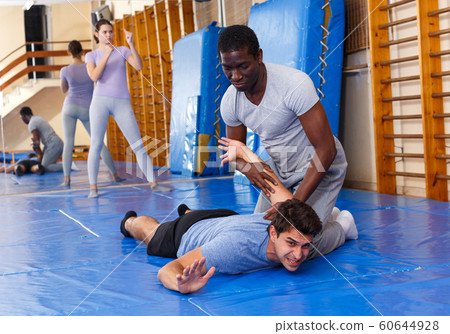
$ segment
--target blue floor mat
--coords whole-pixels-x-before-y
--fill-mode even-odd
[[[84,163],[77,163],[81,170],[72,173],[72,186],[69,190],[58,185],[63,181],[63,173],[49,173],[43,176],[27,175],[17,178],[21,184],[11,182],[16,176],[0,174],[0,213],[0,315],[230,315],[264,315],[287,316],[327,315],[449,315],[450,261],[449,203],[345,189],[341,192],[336,206],[352,211],[359,230],[359,239],[347,243],[324,258],[318,258],[303,264],[298,271],[291,273],[282,268],[269,269],[241,275],[214,275],[205,288],[194,294],[184,295],[165,289],[156,278],[157,271],[170,260],[147,255],[145,247],[132,239],[123,238],[119,230],[119,223],[126,211],[132,209],[141,214],[151,215],[163,222],[176,218],[176,207],[182,202],[195,209],[226,207],[241,213],[251,213],[258,197],[257,191],[251,186],[234,184],[232,177],[189,178],[164,172],[158,179],[175,189],[169,193],[151,193],[145,181],[126,172],[126,166],[118,163],[119,174],[128,180],[115,184],[104,168],[99,172],[99,199],[87,199],[89,185]]]

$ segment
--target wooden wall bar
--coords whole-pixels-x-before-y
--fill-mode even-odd
[[[178,0],[179,6],[179,14],[182,19],[180,23],[181,27],[181,37],[183,37],[195,31],[194,16],[193,2],[191,1],[186,1]]]
[[[389,1],[367,0],[369,14],[369,28],[373,109],[374,113],[375,141],[378,191],[382,193],[397,194],[397,177],[424,179],[427,198],[444,201],[448,201],[448,183],[450,176],[448,164],[450,159],[447,148],[450,135],[446,133],[445,120],[450,118],[450,113],[444,111],[444,98],[450,96],[450,92],[444,90],[442,78],[450,75],[450,71],[442,71],[442,56],[450,54],[450,50],[441,50],[441,36],[450,34],[450,29],[440,30],[440,22],[448,22],[450,8],[439,8],[439,0],[407,0]],[[406,57],[397,55],[393,58],[390,48],[396,44],[416,43],[418,55],[412,54]],[[394,39],[403,24],[417,20],[417,35]],[[411,84],[419,85],[421,95],[409,95],[398,88],[405,82],[405,91]],[[409,72],[416,70],[420,75],[401,75],[399,71],[391,71],[394,64],[407,66]],[[421,114],[411,113],[407,110],[420,103]],[[421,120],[421,127],[407,127],[413,120]],[[392,96],[392,83],[397,83],[396,96]],[[415,105],[402,105],[401,101],[414,101]],[[408,159],[399,168],[395,163]],[[420,166],[426,172],[416,172]],[[415,11],[417,15],[411,16],[410,11]],[[420,145],[411,145],[414,140]],[[412,163],[406,163],[412,159],[416,160]],[[394,161],[397,156],[402,160]],[[393,49],[399,54],[399,49]],[[401,149],[401,153],[394,150]],[[408,16],[403,18],[406,12]],[[397,126],[392,125],[395,121]]]
[[[438,200],[448,200],[447,196],[448,192],[448,181],[445,179],[440,179],[435,176],[447,174],[447,161],[444,159],[437,159],[436,155],[445,155],[446,151],[446,144],[445,140],[435,138],[434,134],[441,134],[445,133],[445,129],[444,118],[434,117],[435,114],[444,114],[443,98],[434,98],[433,93],[443,93],[442,77],[432,77],[431,73],[441,73],[441,61],[440,57],[431,57],[429,53],[441,51],[440,45],[441,41],[439,36],[430,37],[430,32],[439,31],[439,15],[430,15],[428,14],[439,9],[438,0],[418,0],[417,3],[419,39],[421,91],[422,108],[424,152],[425,160],[426,190],[427,198]]]
[[[140,53],[144,65],[142,71],[138,74],[137,83],[138,89],[136,92],[137,103],[138,105],[136,109],[135,108],[142,138],[146,138],[144,136],[155,137],[155,120],[153,110],[153,93],[151,83],[151,69],[149,65],[150,53],[149,44],[145,16],[145,12],[141,11],[135,15],[135,44]]]
[[[379,30],[378,26],[388,21],[388,15],[387,11],[378,10],[376,15],[369,15],[369,25],[371,60],[371,69],[377,69],[371,72],[374,122],[375,143],[378,191],[382,193],[391,194],[396,194],[396,180],[395,176],[389,175],[385,172],[395,170],[395,158],[384,155],[384,152],[394,152],[394,140],[384,136],[394,134],[393,123],[384,121],[382,117],[393,116],[392,103],[383,104],[383,99],[392,97],[391,84],[381,84],[381,80],[390,77],[390,66],[384,66],[381,64],[383,60],[390,59],[390,52],[389,48],[381,48],[379,44],[389,41],[389,31],[385,30]],[[368,0],[368,7],[370,13],[380,6],[378,0]],[[388,1],[384,0],[382,5],[387,5]]]

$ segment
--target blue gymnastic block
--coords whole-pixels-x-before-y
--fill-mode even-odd
[[[206,175],[223,173],[218,156],[217,141],[221,136],[225,136],[225,123],[221,120],[219,109],[221,98],[229,85],[220,65],[217,49],[217,41],[222,29],[216,26],[216,21],[206,27],[187,36],[176,42],[174,46],[172,103],[170,133],[170,166],[172,173],[187,175]],[[195,109],[192,105],[194,97],[197,97]]]

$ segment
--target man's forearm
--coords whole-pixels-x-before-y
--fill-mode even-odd
[[[184,269],[182,265],[180,264],[175,260],[170,262],[163,267],[158,271],[157,277],[160,282],[168,289],[175,291],[179,291],[176,277],[178,274],[182,275]]]
[[[246,167],[247,163],[244,159],[240,158],[236,158],[235,165],[235,167],[238,171],[242,172],[246,170]]]
[[[276,174],[269,170],[264,170],[264,172],[270,176],[273,180],[277,182],[277,186],[268,180],[267,181],[271,187],[274,191],[269,198],[272,204],[284,201],[288,199],[292,198],[292,194],[285,188],[276,175]],[[259,164],[260,168],[263,168],[263,161],[252,151],[246,146],[242,146],[242,152],[237,154],[238,158],[236,160],[236,166],[239,160],[241,165],[242,170],[237,167],[236,168],[241,171],[246,169],[246,164],[250,163],[254,163]],[[239,157],[241,157],[242,156],[246,161]]]
[[[42,163],[43,153],[40,147],[38,145],[37,147],[33,147],[33,149],[36,154],[40,163],[41,161]]]
[[[329,152],[316,152],[313,157],[311,161],[307,171],[299,187],[293,196],[303,202],[306,201],[315,190],[325,176],[334,159],[336,155],[336,150],[333,150]]]

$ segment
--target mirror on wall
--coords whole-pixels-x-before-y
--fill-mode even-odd
[[[27,158],[28,153],[33,152],[31,145],[31,135],[19,114],[21,107],[29,106],[35,114],[47,120],[62,140],[63,135],[61,111],[65,96],[61,91],[58,66],[70,64],[72,58],[65,54],[70,40],[80,40],[84,50],[92,49],[90,17],[92,9],[98,7],[102,1],[89,1],[75,0],[70,2],[62,1],[39,1],[28,8],[24,8],[25,1],[0,1],[0,38],[3,46],[0,50],[0,168],[0,195],[36,192],[40,183],[48,191],[48,178],[38,178],[34,175],[18,177],[11,173],[5,174],[2,167],[9,166],[22,158]],[[75,141],[75,145],[89,145],[90,139],[82,124],[78,121]],[[55,173],[51,181],[55,190],[63,180],[63,173]],[[27,52],[59,53],[51,56],[40,54],[34,58],[27,57]],[[30,66],[40,66],[42,71],[25,73]],[[41,67],[54,67],[49,70]]]

